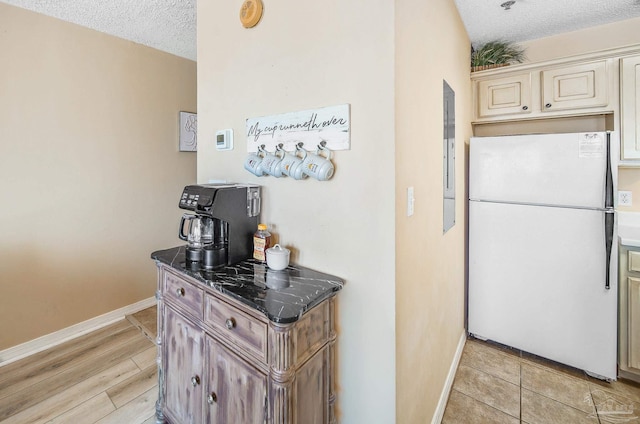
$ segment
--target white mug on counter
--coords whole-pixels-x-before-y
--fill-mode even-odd
[[[310,153],[307,154],[302,164],[302,172],[307,175],[312,177],[320,181],[324,181],[328,180],[333,176],[334,170],[334,166],[331,160],[331,151],[322,145],[319,145],[316,154]],[[325,152],[327,156],[326,158],[321,155],[321,152]]]

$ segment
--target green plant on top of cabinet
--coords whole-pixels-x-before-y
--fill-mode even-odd
[[[621,96],[621,119],[622,159],[640,159],[640,55],[623,58],[621,61],[621,80],[620,84]]]

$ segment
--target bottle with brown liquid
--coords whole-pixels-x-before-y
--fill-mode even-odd
[[[253,258],[259,261],[264,262],[266,261],[266,251],[271,245],[271,234],[267,230],[267,226],[264,224],[259,224],[256,232],[253,237],[253,244],[254,248],[253,253]]]

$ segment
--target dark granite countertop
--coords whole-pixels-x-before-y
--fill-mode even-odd
[[[278,323],[289,323],[297,321],[305,312],[332,296],[342,289],[344,281],[337,277],[292,264],[284,270],[280,271],[271,270],[264,264],[250,258],[235,265],[222,267],[211,271],[201,270],[197,264],[187,263],[185,256],[185,245],[169,249],[152,252],[151,258],[176,270],[263,313],[272,321]]]

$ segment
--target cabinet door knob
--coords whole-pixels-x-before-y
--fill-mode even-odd
[[[207,402],[211,405],[217,402],[217,395],[213,392],[212,392],[208,395],[207,400]]]
[[[546,103],[545,106],[545,108],[551,108],[552,104],[550,103]]]
[[[185,291],[184,288],[178,288],[176,291],[177,296],[183,296],[185,295]]]
[[[522,106],[522,110],[526,111],[527,109],[528,111],[528,106],[524,105],[526,106]]]
[[[232,330],[236,325],[235,319],[233,318],[228,318],[225,323],[227,328],[227,329]]]
[[[200,380],[199,376],[195,376],[191,378],[191,383],[193,387],[194,387],[200,384]]]

